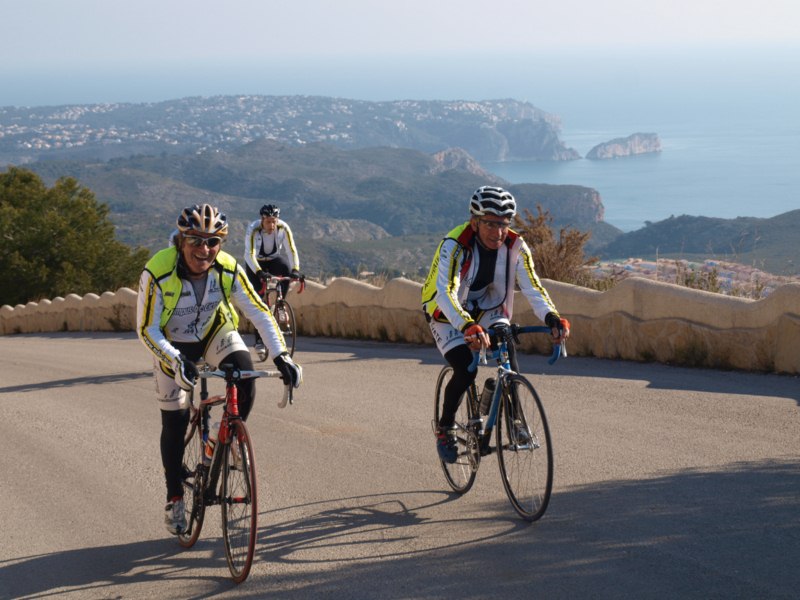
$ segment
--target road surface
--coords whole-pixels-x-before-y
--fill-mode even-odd
[[[160,425],[147,352],[133,334],[61,334],[0,336],[0,473],[0,598],[262,598],[656,598],[797,598],[800,584],[800,385],[797,377],[738,373],[571,357],[548,368],[544,356],[522,356],[522,367],[542,394],[552,429],[556,472],[553,498],[544,519],[532,525],[519,520],[504,494],[495,457],[484,458],[474,488],[461,498],[449,493],[436,459],[431,427],[433,386],[443,361],[433,347],[300,337],[295,358],[305,366],[305,382],[294,405],[279,410],[280,384],[275,380],[260,380],[258,401],[249,421],[259,472],[259,530],[256,560],[248,580],[238,587],[230,581],[222,548],[218,507],[210,508],[201,539],[193,549],[184,551],[162,526],[164,491],[158,448]]]

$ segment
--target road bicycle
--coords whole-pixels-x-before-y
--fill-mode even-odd
[[[254,451],[247,427],[239,413],[236,383],[245,379],[261,377],[281,377],[278,371],[241,370],[229,364],[221,364],[218,370],[212,370],[206,365],[200,365],[200,402],[195,404],[194,389],[190,393],[190,422],[184,442],[183,468],[184,499],[187,517],[187,530],[178,535],[179,544],[186,548],[192,547],[200,535],[207,507],[217,505],[221,507],[223,540],[227,562],[233,580],[238,583],[244,581],[249,574],[255,550],[257,523],[257,483]],[[224,378],[226,393],[209,397],[207,380],[212,377]],[[223,404],[216,443],[213,442],[216,426],[208,424],[210,407]],[[292,402],[292,385],[287,385],[278,406],[283,407]]]
[[[536,521],[542,517],[548,505],[552,489],[553,473],[553,453],[548,425],[543,405],[533,385],[511,365],[509,354],[520,334],[539,332],[551,334],[551,328],[543,326],[525,326],[499,324],[487,330],[492,343],[490,352],[477,353],[469,371],[474,371],[480,363],[487,364],[487,359],[496,359],[497,369],[493,378],[488,378],[480,395],[476,383],[472,383],[461,400],[455,421],[457,440],[457,458],[455,464],[440,460],[445,477],[450,487],[459,494],[465,494],[473,485],[482,457],[496,451],[502,480],[507,495],[516,512],[526,521]],[[444,390],[453,373],[452,367],[446,365],[439,374],[435,390],[434,431],[438,425],[444,401]],[[561,356],[567,356],[564,343],[554,346],[553,353],[548,361],[551,365]],[[493,429],[496,435],[495,447],[490,446]]]
[[[277,276],[266,274],[263,278],[259,294],[272,312],[284,337],[289,356],[293,356],[296,343],[296,321],[294,312],[290,304],[284,297],[280,283],[286,281],[299,281],[298,293],[302,293],[305,287],[305,278],[295,279],[284,276]],[[266,360],[267,354],[266,349],[258,351],[259,362]]]

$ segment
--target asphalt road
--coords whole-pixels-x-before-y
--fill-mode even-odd
[[[433,385],[443,361],[432,347],[301,337],[295,358],[304,365],[306,380],[293,407],[277,408],[281,385],[275,380],[259,381],[259,399],[249,422],[261,480],[257,557],[248,581],[236,587],[228,578],[217,507],[210,508],[201,540],[186,551],[162,527],[164,492],[158,448],[160,425],[147,353],[133,334],[43,334],[0,337],[0,598],[205,598],[209,597],[338,598],[798,598],[800,584],[800,380],[796,377],[736,373],[570,357],[549,368],[542,356],[522,356],[522,366],[542,395],[551,425],[556,464],[554,495],[545,518],[531,526],[517,518],[505,496],[494,456],[483,460],[475,487],[461,498],[449,493],[437,462],[431,430]]]

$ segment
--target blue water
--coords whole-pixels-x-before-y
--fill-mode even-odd
[[[513,183],[579,184],[597,189],[603,199],[606,221],[626,231],[641,228],[645,223],[683,214],[728,218],[740,216],[772,217],[800,207],[800,46],[788,48],[725,48],[712,51],[662,49],[658,53],[620,52],[615,55],[569,51],[567,47],[531,56],[502,56],[498,55],[402,57],[369,56],[265,61],[230,64],[116,66],[112,69],[53,69],[38,72],[12,63],[0,65],[0,106],[114,102],[152,102],[196,95],[207,96],[222,94],[317,95],[366,100],[477,100],[510,98],[525,101],[562,118],[562,140],[583,156],[596,144],[637,132],[657,132],[664,148],[660,154],[601,161],[495,163],[482,165]]]
[[[761,53],[745,51],[676,56],[671,59],[650,57],[593,63],[587,60],[582,67],[564,65],[563,78],[541,76],[538,80],[547,83],[531,93],[531,102],[562,117],[562,140],[584,156],[596,144],[637,132],[657,132],[662,142],[662,153],[599,161],[582,160],[553,163],[524,162],[484,164],[489,170],[514,183],[580,184],[597,189],[603,200],[606,221],[628,232],[646,224],[682,214],[726,218],[745,216],[769,218],[800,207],[800,49]]]
[[[487,169],[513,183],[579,184],[596,189],[600,193],[605,209],[605,221],[625,231],[638,229],[648,221],[654,222],[683,214],[730,218],[742,216],[771,217],[800,207],[800,128],[784,128],[786,124],[782,122],[755,130],[742,125],[731,130],[708,129],[699,123],[682,127],[654,126],[650,130],[659,134],[662,144],[662,153],[598,161],[584,159],[564,162],[512,162],[483,164]],[[566,129],[561,136],[565,143],[585,155],[594,144],[630,134],[635,130],[587,129],[576,131]]]

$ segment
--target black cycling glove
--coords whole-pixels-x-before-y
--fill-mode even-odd
[[[294,363],[288,352],[284,352],[276,357],[273,361],[281,374],[284,384],[290,385],[294,388],[298,388],[302,382],[302,367]]]

